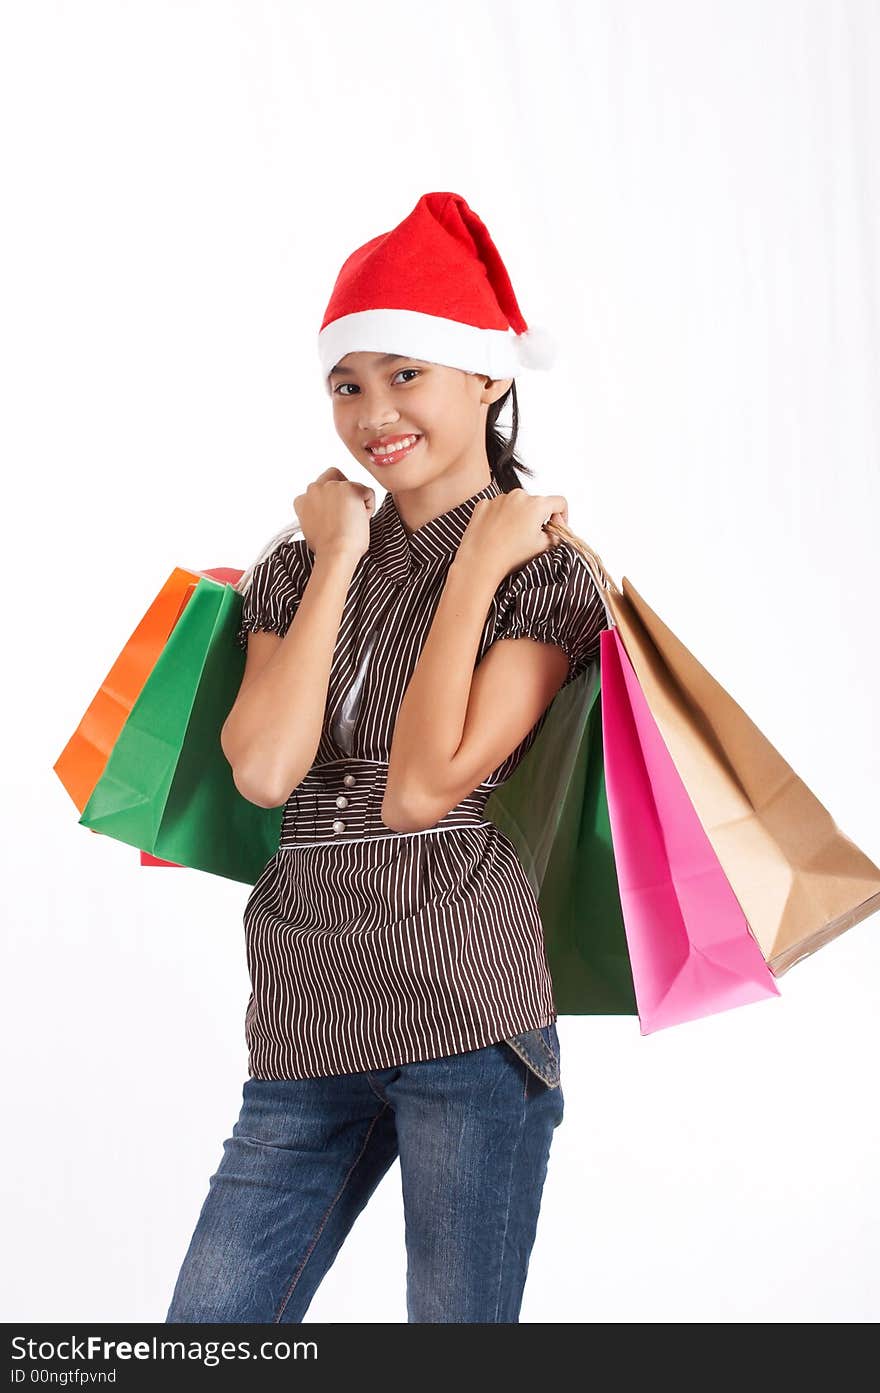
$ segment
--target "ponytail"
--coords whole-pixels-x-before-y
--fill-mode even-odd
[[[504,492],[523,487],[518,473],[533,477],[535,472],[523,464],[514,453],[518,431],[519,417],[515,381],[512,381],[508,392],[490,405],[487,416],[486,429],[486,451],[493,477]],[[611,583],[599,557],[586,542],[564,524],[548,522],[544,530],[552,537],[566,542],[589,563],[605,589]],[[497,424],[499,415],[509,398],[511,405],[511,426],[509,436],[503,435]]]

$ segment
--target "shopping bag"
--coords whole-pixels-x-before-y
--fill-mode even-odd
[[[880,908],[880,870],[838,827],[827,811],[733,699],[672,633],[624,576],[620,591],[591,547],[580,544],[604,605],[610,628],[616,630],[650,712],[695,811],[771,973],[777,978],[797,961]],[[550,957],[567,935],[584,940],[596,918],[589,876],[578,875],[569,858],[556,855],[555,839],[581,819],[588,825],[594,811],[579,785],[553,772],[575,768],[589,727],[575,718],[594,698],[591,668],[556,695],[536,740],[511,778],[486,804],[486,811],[510,836],[538,894]],[[592,1011],[590,994],[581,979],[562,1010]],[[560,975],[559,992],[567,991]]]
[[[832,816],[742,709],[649,606],[636,589],[624,577],[622,594],[611,590],[607,601],[637,678],[669,752],[765,958],[777,976],[880,908],[880,869],[839,828]]]
[[[190,596],[200,575],[205,576],[235,586],[243,573],[240,569],[224,567],[207,568],[193,575],[193,583],[188,589],[186,599]],[[163,859],[141,849],[139,856],[141,867],[165,867],[183,869],[178,863]]]
[[[780,993],[658,731],[615,627],[600,633],[603,692],[603,723],[605,770],[617,877],[642,1034]]]
[[[131,634],[52,768],[70,795],[78,811],[82,812],[105,766],[111,750],[141,690],[198,580],[198,574],[181,568],[175,568]]]
[[[488,797],[484,813],[513,843],[538,904],[544,930],[545,951],[559,1014],[637,1014],[634,987],[622,915],[605,786],[600,665],[598,661],[558,693],[539,734],[512,776]]]
[[[261,809],[239,794],[220,744],[220,731],[240,687],[246,654],[234,641],[241,614],[242,598],[233,587],[202,576],[198,582],[130,712],[79,820],[82,824],[169,862],[254,884],[279,846],[282,808]]]
[[[486,802],[485,813],[513,843],[536,898],[544,930],[545,951],[559,1014],[639,1014],[641,1034],[779,993],[775,983],[663,745],[633,676],[625,682],[616,629],[600,634],[600,655],[580,677],[559,692],[535,741],[513,775]]]

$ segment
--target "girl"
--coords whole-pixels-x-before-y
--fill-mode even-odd
[[[242,579],[241,643],[247,654],[241,687],[223,729],[222,745],[241,794],[261,807],[284,806],[279,848],[252,889],[244,913],[251,990],[245,1024],[249,1063],[241,1111],[209,1189],[173,1292],[167,1322],[299,1322],[358,1214],[394,1160],[400,1158],[407,1258],[407,1309],[409,1322],[518,1322],[554,1129],[563,1115],[557,1018],[537,904],[511,842],[482,814],[488,795],[511,775],[531,745],[557,692],[596,659],[606,615],[602,598],[568,528],[565,497],[527,494],[517,476],[515,368],[536,358],[503,264],[482,222],[458,194],[428,193],[398,227],[360,247],[341,267],[319,336],[320,357],[337,433],[357,463],[388,491],[377,512],[374,491],[329,467],[294,500],[299,527],[285,531]],[[495,423],[509,396],[513,407],[512,437],[505,442]]]

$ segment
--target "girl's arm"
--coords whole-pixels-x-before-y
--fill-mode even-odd
[[[259,632],[249,635],[247,660],[239,692],[221,731],[221,746],[231,767],[236,788],[250,801],[266,809],[281,806],[310,769],[317,754],[328,691],[330,671],[345,601],[359,557],[356,551],[339,549],[318,553],[295,614],[285,637]]]
[[[478,558],[459,555],[452,561],[431,627],[398,713],[389,758],[388,782],[382,809],[382,820],[395,831],[412,832],[432,826],[497,768],[528,734],[560,688],[569,670],[568,656],[560,646],[524,637],[496,641],[474,671],[481,635],[500,577]]]

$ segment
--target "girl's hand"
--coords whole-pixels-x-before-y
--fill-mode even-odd
[[[454,561],[489,572],[498,583],[512,571],[519,568],[536,555],[556,545],[542,526],[547,520],[560,521],[568,525],[567,499],[560,495],[532,495],[522,488],[516,488],[507,493],[478,501],[475,505]]]
[[[294,508],[308,546],[315,554],[340,553],[358,559],[368,551],[370,537],[370,521],[375,505],[375,492],[371,487],[351,481],[337,468],[330,467],[308,484],[305,493],[294,498]]]

